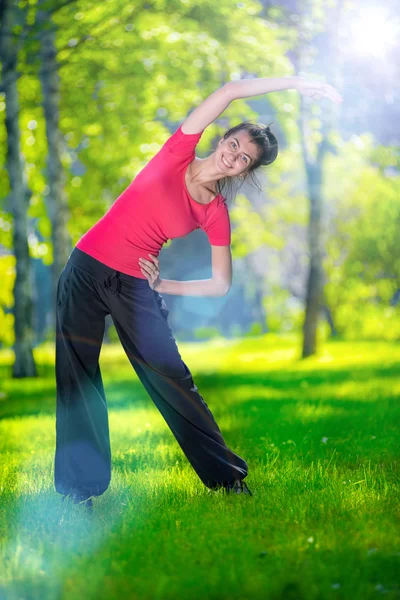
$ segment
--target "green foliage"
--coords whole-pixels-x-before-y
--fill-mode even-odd
[[[258,336],[262,334],[263,332],[263,328],[262,323],[258,322],[254,322],[246,333],[245,332],[243,337],[249,337]]]
[[[243,11],[231,11],[231,3],[225,0],[218,4],[206,2],[196,9],[180,2],[168,4],[168,10],[136,3],[135,6],[120,2],[113,3],[113,14],[109,19],[112,29],[104,27],[102,36],[88,41],[79,48],[79,69],[72,59],[63,69],[62,119],[61,126],[64,134],[79,151],[73,158],[78,159],[86,169],[82,176],[69,176],[68,193],[72,216],[69,226],[73,242],[101,216],[160,147],[168,135],[165,122],[176,122],[184,119],[189,110],[222,84],[221,73],[240,73],[244,67],[248,68],[248,57],[250,52],[255,63],[262,58],[260,71],[266,73],[273,68],[273,56],[279,54],[276,31],[264,28],[261,19],[252,18],[248,37],[243,38],[240,50],[235,36]],[[79,39],[79,28],[86,33],[91,20],[98,21],[98,3],[85,8],[83,18],[71,25],[66,22],[66,14],[58,17],[60,28],[58,45],[64,48],[71,37]],[[236,108],[244,114],[251,114],[246,102],[239,102]],[[246,1],[243,9],[257,8],[257,3]],[[262,31],[263,37],[253,44]],[[71,158],[67,167],[71,170],[72,154]],[[113,21],[119,19],[119,26]]]
[[[367,286],[363,283],[359,283],[355,280],[350,280],[353,285],[346,287],[346,292],[349,296],[346,302],[341,303],[335,310],[335,325],[339,332],[345,332],[346,339],[382,339],[395,341],[400,339],[400,329],[399,306],[385,306],[381,303],[376,302],[375,297],[374,286]],[[331,292],[331,287],[328,285],[328,292]]]
[[[12,218],[10,213],[5,211],[0,211],[0,244],[6,248],[11,249],[12,247],[12,226],[13,228]],[[2,171],[0,168],[0,173]]]
[[[304,308],[302,303],[292,297],[288,290],[283,289],[281,286],[272,284],[269,292],[265,297],[263,302],[267,317],[268,331],[272,333],[285,332],[299,332],[304,316]]]
[[[111,344],[112,343],[119,343],[120,340],[119,339],[116,329],[114,325],[111,325],[108,329],[108,336]]]
[[[0,279],[1,283],[0,288],[0,347],[9,347],[13,345],[15,340],[14,325],[14,317],[11,311],[14,303],[13,294],[13,289],[15,277],[15,256],[11,254],[0,257]]]
[[[364,336],[391,339],[399,339],[399,306],[391,307],[390,302],[400,285],[400,254],[398,250],[398,233],[400,229],[400,177],[387,175],[383,167],[387,167],[388,155],[393,158],[393,153],[383,151],[377,152],[369,135],[349,141],[337,157],[330,156],[327,162],[327,173],[332,172],[337,186],[328,175],[326,183],[329,204],[327,208],[330,218],[326,233],[324,267],[327,278],[325,290],[328,305],[332,311],[337,329],[352,337]],[[380,156],[383,164],[378,162]],[[372,158],[376,164],[371,164]]]
[[[143,1],[131,4],[118,0],[110,4],[79,0],[53,13],[56,32],[57,59],[61,66],[60,127],[63,138],[62,159],[66,175],[66,188],[71,214],[68,226],[73,244],[96,221],[104,214],[118,196],[161,146],[168,134],[166,125],[183,120],[187,113],[210,93],[229,79],[237,77],[252,64],[259,76],[277,75],[290,71],[290,62],[282,57],[282,39],[284,32],[271,27],[258,14],[262,8],[261,3],[247,0],[234,10],[228,0],[217,3],[206,1],[196,4],[177,2],[158,2],[151,5]],[[46,230],[46,242],[49,238],[48,226],[41,227],[40,220],[46,219],[45,197],[46,193],[46,130],[40,96],[38,38],[32,35],[22,48],[20,69],[25,73],[18,81],[20,100],[21,148],[27,162],[27,181],[32,192],[30,216],[39,219],[39,228]],[[237,101],[227,114],[229,119],[240,113],[243,119],[255,114],[245,101]],[[5,118],[0,121],[0,165],[5,163]],[[218,125],[212,125],[201,147],[206,147]],[[7,191],[8,183],[5,171],[1,171],[1,189]],[[0,97],[0,117],[4,115],[5,106]],[[251,18],[244,27],[242,22],[250,13]],[[242,38],[238,45],[237,33],[240,29]],[[37,5],[32,2],[33,17]]]
[[[309,7],[312,16],[287,27],[282,24],[283,8],[268,6],[269,23],[261,2],[245,0],[232,7],[231,0],[167,1],[125,3],[121,0],[99,3],[92,0],[76,0],[53,13],[61,90],[60,103],[61,158],[66,179],[65,186],[71,217],[67,224],[73,245],[100,218],[164,142],[170,130],[215,89],[227,81],[250,73],[257,77],[275,77],[290,74],[293,70],[286,53],[297,42],[298,31],[310,46],[316,31],[323,31],[327,13],[319,2]],[[400,168],[397,149],[381,148],[367,134],[344,143],[336,131],[330,132],[329,141],[338,154],[327,153],[324,168],[323,197],[327,199],[324,239],[327,302],[340,334],[397,337],[398,308],[389,307],[391,297],[400,286],[400,257],[397,244],[400,221],[399,178],[388,176],[387,167]],[[221,117],[206,130],[198,147],[199,153],[209,153],[212,142],[229,127],[247,119],[258,121],[261,113],[273,115],[279,131],[283,132],[278,160],[267,170],[268,180],[261,207],[256,207],[240,193],[231,211],[233,256],[237,259],[264,247],[279,253],[291,244],[304,268],[307,250],[304,242],[308,219],[308,200],[304,192],[304,174],[298,126],[299,95],[292,90],[266,96],[256,111],[254,99],[233,101]],[[31,230],[35,227],[44,240],[33,234],[29,236],[30,255],[52,263],[46,129],[39,76],[39,39],[36,34],[27,37],[20,51],[18,69],[24,74],[18,81],[20,112],[21,144],[26,180],[32,193],[28,212]],[[273,262],[266,276],[270,291],[265,301],[270,331],[300,331],[304,306],[281,288],[281,266]],[[6,159],[5,97],[0,96],[0,244],[12,250],[12,227]],[[12,344],[13,316],[4,312],[13,305],[10,299],[15,273],[8,257],[0,259],[0,275],[4,292],[0,293],[0,344]],[[313,153],[320,139],[323,105],[313,104],[308,139]],[[34,24],[38,1],[20,2],[19,7],[28,7],[28,23]],[[239,325],[232,330],[242,333]]]
[[[238,258],[245,256],[263,246],[267,246],[279,249],[283,247],[285,242],[279,234],[271,227],[266,227],[265,219],[258,211],[254,210],[250,201],[247,197],[242,194],[237,194],[234,205],[230,210],[231,223],[233,224],[232,231],[232,245],[234,256]]]
[[[194,330],[194,337],[199,340],[210,340],[221,337],[221,334],[218,328],[214,327],[206,326],[202,326],[204,327],[199,327]]]

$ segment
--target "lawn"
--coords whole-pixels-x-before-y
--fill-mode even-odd
[[[324,342],[317,357],[299,361],[300,340],[292,335],[270,335],[249,339],[179,344],[179,350],[219,426],[229,447],[247,461],[250,471],[245,481],[254,495],[226,495],[223,490],[211,491],[202,484],[138,379],[120,345],[103,346],[100,361],[109,410],[113,473],[109,490],[93,500],[93,514],[87,514],[81,506],[61,503],[61,496],[54,491],[55,405],[54,347],[50,345],[34,349],[40,377],[27,380],[11,380],[12,352],[0,351],[0,487],[0,599],[8,599],[175,599],[270,599],[274,600],[400,598],[399,453],[400,344],[386,342]]]

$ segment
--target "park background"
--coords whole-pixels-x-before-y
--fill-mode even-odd
[[[396,2],[299,1],[158,0],[133,2],[117,0],[1,0],[0,5],[0,447],[2,455],[0,591],[6,597],[82,597],[89,578],[92,597],[207,597],[336,598],[399,597],[398,470],[400,287],[399,72],[399,12]],[[62,510],[52,485],[52,455],[55,441],[54,318],[56,284],[74,244],[106,211],[194,107],[227,81],[257,77],[281,77],[298,75],[332,84],[344,98],[340,105],[301,96],[295,89],[234,101],[205,131],[196,151],[201,158],[211,153],[226,129],[245,120],[270,124],[280,146],[277,161],[256,174],[260,188],[246,183],[229,207],[232,229],[233,285],[226,297],[204,298],[164,295],[170,323],[182,355],[229,443],[250,465],[248,480],[254,498],[212,498],[197,479],[126,359],[109,318],[100,359],[110,413],[114,477],[111,489],[97,500],[97,522],[88,526],[75,506]],[[199,230],[165,245],[160,253],[161,279],[204,279],[211,276],[211,255],[206,234]],[[187,568],[178,572],[177,562],[185,560]],[[90,570],[94,554],[98,567]]]

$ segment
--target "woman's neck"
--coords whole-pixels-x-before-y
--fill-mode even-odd
[[[194,185],[198,185],[214,191],[216,188],[217,181],[224,178],[224,176],[215,164],[215,153],[204,159],[195,158],[189,165],[189,172],[191,181]]]

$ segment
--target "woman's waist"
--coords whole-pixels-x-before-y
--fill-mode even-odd
[[[131,256],[129,261],[125,264],[120,261],[118,256],[116,257],[110,253],[103,254],[96,249],[83,245],[80,248],[79,241],[72,251],[68,260],[76,267],[85,271],[96,279],[101,282],[108,276],[114,277],[118,276],[120,280],[129,285],[137,285],[138,281],[148,281],[141,271],[138,262],[138,256]]]

